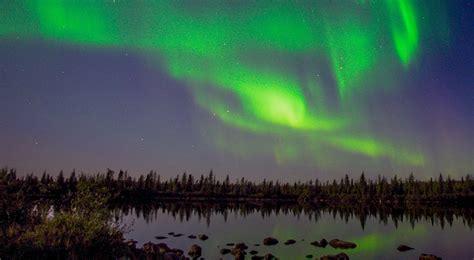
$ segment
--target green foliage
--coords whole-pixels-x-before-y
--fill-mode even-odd
[[[2,205],[10,205],[10,208],[16,208],[24,214],[17,214],[23,217],[24,221],[17,223],[20,218],[14,219],[5,219],[4,216],[10,216],[12,212],[8,207],[2,207],[2,226],[7,227],[2,234],[2,238],[6,239],[7,244],[4,248],[0,247],[0,251],[13,251],[18,258],[46,258],[53,256],[63,258],[86,258],[102,256],[118,256],[122,254],[125,248],[123,242],[124,228],[112,220],[111,210],[108,209],[109,195],[106,187],[86,179],[81,179],[74,188],[75,192],[69,207],[58,208],[54,214],[41,214],[37,219],[31,216],[32,209],[27,207],[26,203],[12,204],[13,200],[6,203],[4,195],[9,195],[6,190],[2,188]],[[61,188],[65,193],[68,188],[65,179],[59,175],[56,182],[50,187]],[[48,178],[44,175],[42,183],[50,186]],[[4,174],[0,174],[2,181],[6,179]],[[57,182],[63,182],[61,187],[56,186]],[[9,199],[15,197],[10,194]],[[14,178],[8,181],[13,182]]]

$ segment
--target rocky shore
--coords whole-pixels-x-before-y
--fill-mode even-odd
[[[206,259],[202,257],[202,250],[201,246],[194,244],[186,251],[182,249],[173,248],[164,243],[159,243],[147,242],[141,248],[137,247],[137,241],[129,240],[125,242],[129,251],[120,259],[175,260]],[[337,254],[317,256],[309,255],[293,256],[298,259],[302,258],[318,260],[350,260],[350,250],[356,248],[358,244],[348,241],[337,239],[327,240],[323,238],[309,243],[314,246],[323,248],[330,246],[335,249],[342,250],[348,250],[349,253],[341,252]],[[261,254],[255,249],[248,251],[249,246],[243,242],[231,243],[226,243],[219,251],[222,259],[231,255],[233,259],[240,260],[246,259],[257,260],[266,260],[281,259],[271,253]],[[267,237],[262,240],[262,245],[270,247],[279,244],[279,240],[272,237]],[[443,258],[434,255],[422,253],[419,257],[419,260],[439,260]],[[404,252],[415,249],[406,245],[400,245],[395,249],[401,252]],[[193,239],[208,240],[208,235],[189,235],[188,238]],[[297,242],[293,239],[288,239],[283,244],[289,247]],[[184,234],[167,233],[174,237],[179,237]],[[157,236],[156,239],[161,240],[166,239],[166,236]],[[253,247],[259,247],[261,244],[254,244]]]

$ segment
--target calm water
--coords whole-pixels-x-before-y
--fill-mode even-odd
[[[353,259],[417,259],[421,253],[431,253],[446,259],[474,259],[474,231],[471,220],[459,215],[432,213],[428,215],[390,214],[373,213],[369,214],[357,214],[350,211],[339,212],[283,209],[263,211],[254,206],[251,210],[242,207],[215,209],[203,207],[182,209],[177,205],[172,210],[162,207],[144,210],[129,209],[121,211],[123,223],[132,224],[131,230],[125,237],[137,240],[140,245],[149,241],[166,243],[171,247],[181,248],[187,252],[190,246],[195,243],[203,247],[203,256],[207,259],[233,259],[231,255],[221,256],[219,250],[229,242],[245,242],[249,247],[248,252],[254,248],[260,255],[271,253],[282,259],[305,259],[306,255],[320,256],[345,252]],[[357,249],[337,250],[329,246],[323,249],[312,246],[310,242],[323,238],[329,240],[335,238],[351,241],[357,243]],[[257,243],[262,244],[262,239],[268,236],[276,237],[281,243],[274,246],[253,246]],[[186,238],[191,234],[205,234],[210,237],[207,241]],[[396,250],[399,244],[406,244],[416,249],[403,253]],[[282,244],[288,239],[295,239],[297,243],[289,246]],[[177,238],[167,235],[168,232],[183,233],[182,237]],[[153,237],[161,235],[169,237],[164,240],[157,240]]]

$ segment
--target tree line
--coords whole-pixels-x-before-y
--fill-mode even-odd
[[[184,173],[168,179],[164,179],[154,171],[135,177],[122,170],[118,172],[108,169],[105,173],[98,173],[94,175],[73,172],[66,177],[62,171],[55,177],[45,172],[39,176],[32,174],[19,177],[14,169],[2,168],[0,172],[0,190],[9,193],[20,193],[26,196],[35,197],[66,197],[75,193],[79,182],[88,183],[97,187],[104,187],[114,200],[140,199],[192,199],[201,200],[216,199],[220,200],[229,199],[261,199],[284,200],[296,200],[303,203],[354,202],[400,203],[413,202],[456,203],[471,207],[474,203],[474,178],[469,174],[457,180],[441,174],[436,178],[425,180],[416,180],[413,174],[403,179],[396,176],[389,178],[380,175],[375,179],[368,179],[363,172],[359,178],[353,179],[346,175],[339,180],[327,181],[323,182],[317,179],[304,182],[298,181],[292,183],[269,180],[264,180],[257,182],[241,178],[231,181],[228,175],[222,180],[218,180],[212,170],[206,175],[195,176],[190,174]]]

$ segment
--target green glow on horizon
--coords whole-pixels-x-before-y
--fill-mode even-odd
[[[420,153],[405,151],[401,149],[396,149],[394,146],[377,141],[373,139],[366,138],[344,137],[336,137],[334,138],[328,138],[328,141],[332,144],[344,150],[361,154],[374,158],[385,157],[392,159],[392,160],[401,162],[412,165],[424,165],[424,156]]]
[[[132,49],[160,62],[171,77],[184,82],[190,87],[195,103],[228,126],[256,134],[312,136],[311,143],[325,144],[334,149],[373,158],[387,158],[398,163],[418,166],[424,164],[426,159],[423,154],[412,147],[383,142],[365,132],[363,139],[352,133],[355,125],[363,125],[368,113],[352,104],[363,104],[363,99],[373,86],[366,85],[371,74],[390,73],[384,66],[387,59],[398,59],[405,68],[414,60],[421,45],[422,33],[416,1],[406,0],[374,2],[357,0],[331,4],[318,2],[269,4],[264,2],[248,3],[249,7],[200,6],[198,12],[189,7],[192,3],[167,2],[125,3],[114,3],[95,2],[85,5],[75,2],[54,2],[32,1],[27,4],[18,3],[12,7],[7,3],[0,4],[0,13],[6,22],[0,24],[0,39],[19,35],[28,39],[37,39],[105,48],[123,48]],[[319,63],[306,76],[287,71],[300,54]],[[298,143],[275,146],[274,153],[276,161],[284,161],[298,157]],[[328,70],[334,83],[314,79],[314,72]],[[328,88],[337,88],[337,104],[330,103],[326,98]],[[384,37],[391,39],[394,46],[384,46],[385,52],[379,51]],[[337,109],[348,105],[350,113]],[[319,149],[314,153],[325,153]],[[306,83],[300,78],[308,78]]]

